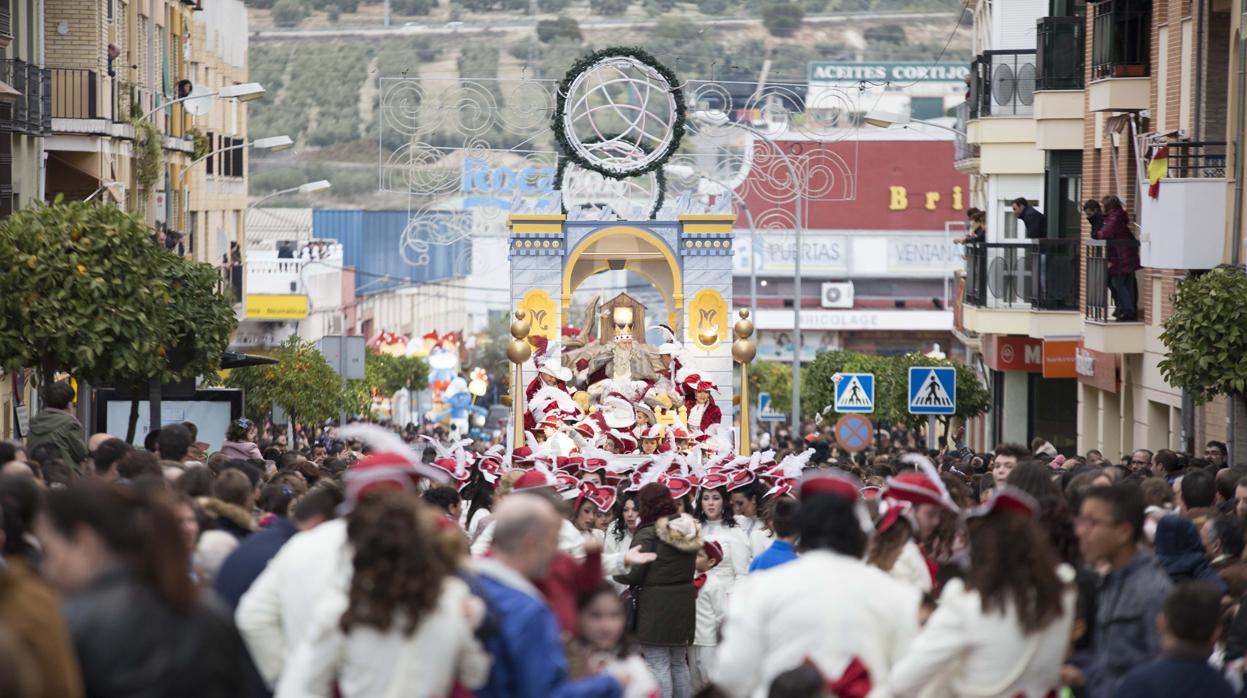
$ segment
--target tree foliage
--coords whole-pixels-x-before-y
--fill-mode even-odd
[[[1160,371],[1169,384],[1187,388],[1198,402],[1203,402],[1217,395],[1239,395],[1247,393],[1247,363],[1242,360],[1247,354],[1247,274],[1230,268],[1218,268],[1179,284],[1173,299],[1173,314],[1163,322],[1164,330],[1160,337],[1169,352],[1159,362]]]
[[[538,40],[543,43],[549,43],[561,39],[579,43],[584,39],[579,24],[575,19],[561,14],[556,20],[541,20],[537,23],[536,32]]]
[[[234,369],[225,381],[225,386],[243,389],[245,397],[245,413],[254,420],[262,421],[276,404],[289,415],[292,422],[311,423],[336,418],[342,410],[355,411],[359,406],[351,391],[343,388],[341,379],[314,344],[292,335],[271,355],[280,363]]]
[[[804,11],[799,5],[785,0],[768,4],[762,10],[762,22],[764,26],[771,35],[777,37],[788,37],[793,35],[801,28],[804,18]]]
[[[834,421],[834,375],[845,373],[872,373],[875,377],[875,411],[872,416],[875,420],[916,428],[926,422],[926,416],[908,414],[908,368],[916,366],[952,366],[956,371],[957,407],[956,417],[964,421],[984,413],[989,409],[990,398],[986,388],[972,369],[957,360],[935,359],[916,353],[899,356],[877,356],[845,351],[829,351],[820,353],[804,372],[802,386],[802,406],[805,413],[822,415],[823,421]]]
[[[749,365],[750,400],[755,404],[759,393],[765,392],[770,394],[772,399],[772,409],[777,412],[788,414],[790,407],[790,398],[792,390],[792,368],[790,364],[774,361],[755,361]]]
[[[279,27],[295,27],[307,16],[307,8],[298,0],[277,0],[272,9],[272,19],[274,24]]]
[[[411,390],[420,390],[427,387],[429,368],[426,361],[418,357],[401,357],[369,351],[366,356],[365,369],[365,378],[370,388],[375,388],[384,395],[390,395],[405,387]]]
[[[236,322],[229,299],[217,290],[215,271],[208,265],[191,263],[154,245],[144,222],[114,206],[98,202],[63,202],[59,199],[51,206],[39,204],[14,214],[0,226],[0,278],[0,365],[38,368],[46,375],[61,370],[94,383],[136,384],[155,378],[166,380],[214,372]]]

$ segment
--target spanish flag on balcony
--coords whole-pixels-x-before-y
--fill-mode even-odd
[[[1148,195],[1154,199],[1158,198],[1161,180],[1168,172],[1168,150],[1167,146],[1158,146],[1153,149],[1152,153],[1147,165],[1147,174],[1149,182]]]

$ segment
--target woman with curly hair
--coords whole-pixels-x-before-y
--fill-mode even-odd
[[[730,511],[731,503],[725,486],[702,489],[698,498],[697,517],[702,526],[703,536],[708,540],[716,540],[724,550],[723,560],[709,573],[722,578],[729,596],[736,580],[747,575],[753,555],[753,550],[749,540],[735,515]]]
[[[365,498],[349,516],[346,533],[353,551],[351,580],[345,589],[326,589],[314,610],[311,627],[278,681],[276,696],[333,696],[335,682],[342,698],[398,695],[426,698],[449,695],[456,682],[469,690],[481,687],[488,677],[490,660],[473,634],[484,610],[463,582],[453,575],[453,564],[438,547],[434,522],[412,492],[389,492]]]
[[[625,553],[632,547],[631,542],[639,523],[639,511],[637,505],[637,492],[624,492],[616,506],[617,516],[606,529],[603,552],[605,556]]]
[[[1073,569],[1060,562],[1038,520],[1039,504],[1026,493],[1007,484],[1000,487],[991,502],[969,513],[970,565],[965,580],[950,580],[944,588],[939,605],[900,661],[891,670],[890,688],[897,697],[916,696],[938,683],[944,691],[935,694],[967,697],[1004,696],[1038,697],[1052,695],[1061,687],[1061,668],[1071,636],[1076,598]]]

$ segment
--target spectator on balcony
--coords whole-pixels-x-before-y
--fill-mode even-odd
[[[1135,272],[1141,268],[1137,243],[1130,229],[1130,218],[1116,195],[1107,195],[1100,200],[1104,213],[1104,222],[1099,231],[1098,239],[1109,242],[1106,252],[1107,260],[1108,286],[1113,298],[1115,319],[1125,322],[1136,321],[1138,292]]]
[[[1046,237],[1046,226],[1044,214],[1033,207],[1025,197],[1019,197],[1012,201],[1012,208],[1016,218],[1023,221],[1028,239],[1039,239]]]
[[[954,240],[954,244],[963,244],[976,243],[985,241],[986,235],[986,216],[985,212],[978,208],[972,207],[966,211],[967,219],[967,234],[961,239]]]
[[[1100,202],[1094,199],[1089,199],[1083,203],[1083,212],[1090,225],[1091,235],[1092,239],[1100,239],[1099,233],[1104,224],[1104,214]]]

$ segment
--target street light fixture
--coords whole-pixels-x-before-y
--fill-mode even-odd
[[[259,83],[252,82],[223,87],[219,90],[200,93],[193,93],[175,99],[158,106],[143,115],[140,120],[146,120],[158,112],[173,105],[191,100],[211,97],[215,96],[224,99],[235,99],[241,102],[249,102],[257,99],[264,95],[267,90]]]
[[[276,191],[262,197],[247,207],[249,210],[270,199],[283,195],[293,193],[304,194],[308,194],[328,189],[332,186],[331,182],[327,180],[319,180],[311,182],[305,183],[298,186]]]
[[[782,160],[788,172],[793,186],[794,206],[794,275],[795,295],[793,305],[793,326],[794,352],[792,363],[792,375],[791,416],[793,433],[799,436],[801,431],[801,408],[800,404],[802,344],[801,317],[802,282],[801,261],[802,239],[802,207],[801,182],[797,175],[797,171],[790,157],[771,137],[780,131],[779,124],[772,124],[768,133],[743,123],[730,120],[729,116],[725,111],[694,110],[691,118],[715,127],[735,128],[746,132],[766,143]]]
[[[863,118],[863,122],[868,125],[881,128],[889,128],[895,126],[899,126],[903,128],[909,128],[913,125],[919,125],[948,131],[964,138],[967,136],[965,131],[931,121],[921,120],[912,120],[909,114],[896,114],[884,112],[870,112]]]

